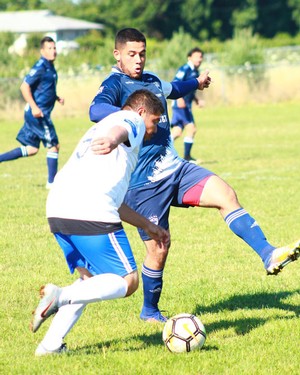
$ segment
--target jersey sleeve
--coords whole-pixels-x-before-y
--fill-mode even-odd
[[[143,120],[136,112],[130,111],[125,111],[123,110],[122,112],[124,115],[123,121],[120,125],[124,127],[128,132],[128,139],[130,143],[131,148],[133,149],[140,146],[141,143],[143,139],[145,132],[145,125]]]
[[[39,60],[31,69],[30,71],[25,77],[23,81],[27,83],[30,86],[32,86],[39,82],[45,71],[42,60]]]
[[[121,84],[116,75],[111,75],[105,80],[104,80],[92,102],[90,106],[89,112],[90,120],[94,122],[98,122],[108,115],[115,112],[119,111],[121,108],[120,96],[121,88]]]

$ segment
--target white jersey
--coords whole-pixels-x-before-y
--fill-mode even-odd
[[[139,150],[145,133],[145,125],[143,120],[136,112],[122,110],[110,115],[89,129],[80,141],[75,150],[68,161],[56,176],[48,196],[46,208],[47,218],[57,218],[114,223],[120,222],[118,209],[122,203],[128,188],[131,175],[137,163]],[[91,141],[97,137],[106,135],[110,129],[116,125],[124,127],[128,133],[129,147],[122,143],[110,153],[105,155],[95,155],[90,148]]]

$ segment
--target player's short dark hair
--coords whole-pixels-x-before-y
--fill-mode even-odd
[[[189,57],[193,55],[194,53],[198,53],[197,52],[202,54],[203,56],[204,54],[203,50],[199,49],[201,48],[196,47],[192,49],[188,52],[187,57]]]
[[[141,89],[132,93],[127,99],[123,107],[122,108],[128,106],[134,110],[136,110],[142,106],[151,114],[160,115],[164,112],[164,107],[161,100],[153,93],[150,91],[145,89]]]
[[[54,39],[48,36],[45,36],[45,38],[44,36],[40,42],[40,46],[41,50],[43,48],[45,43],[47,42],[51,42],[55,43]]]
[[[142,33],[138,30],[134,28],[125,28],[123,29],[118,31],[115,38],[115,47],[117,50],[119,46],[122,45],[126,44],[128,42],[143,42],[146,46],[146,38],[143,33]]]

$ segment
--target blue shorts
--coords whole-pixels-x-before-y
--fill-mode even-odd
[[[43,115],[46,117],[38,118],[34,118],[29,110],[28,112],[25,112],[25,122],[23,126],[20,130],[16,138],[22,145],[27,146],[31,146],[36,148],[40,148],[40,142],[42,142],[45,148],[50,148],[59,144],[58,136],[57,136],[55,128],[49,116]]]
[[[184,129],[184,126],[190,123],[194,123],[194,119],[191,108],[190,107],[187,107],[183,108],[173,108],[173,111],[171,123],[171,127],[178,126],[182,129]]]
[[[183,161],[181,167],[169,176],[164,179],[157,182],[147,184],[143,186],[127,191],[124,202],[134,210],[147,218],[152,222],[161,226],[167,230],[169,227],[169,212],[171,206],[184,207],[186,208],[196,206],[196,203],[184,204],[183,202],[183,198],[186,192],[190,190],[208,177],[214,175],[211,171],[191,163]],[[139,234],[144,241],[151,239],[143,230],[139,229]]]
[[[123,277],[137,269],[136,263],[127,237],[124,230],[120,230],[109,234],[93,235],[66,235],[59,233],[55,233],[54,236],[62,249],[71,273],[78,267],[86,268],[92,275],[97,275],[107,273],[112,273]]]

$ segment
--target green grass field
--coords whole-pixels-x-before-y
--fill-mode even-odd
[[[35,335],[29,331],[31,313],[38,301],[38,290],[43,283],[52,282],[62,286],[71,283],[76,277],[69,274],[60,249],[49,231],[45,217],[46,183],[45,149],[41,150],[36,157],[0,164],[0,281],[0,320],[1,328],[0,351],[0,374],[144,374],[200,375],[238,374],[299,374],[300,310],[300,261],[291,264],[277,277],[267,276],[259,257],[242,241],[231,233],[216,210],[202,209],[172,209],[171,214],[172,247],[165,270],[164,285],[160,306],[170,316],[182,312],[194,313],[201,319],[207,329],[207,340],[202,350],[186,354],[171,354],[164,346],[161,339],[162,325],[145,324],[138,318],[142,300],[142,287],[129,299],[104,302],[88,306],[81,319],[66,339],[70,351],[67,355],[36,358],[33,353],[49,325],[47,321]],[[241,203],[259,222],[270,242],[276,245],[282,245],[300,238],[300,146],[299,103],[209,108],[196,111],[198,130],[193,155],[203,160],[203,165],[217,173],[234,187]],[[90,123],[83,118],[54,118],[61,141],[60,167]],[[1,121],[0,126],[0,152],[16,147],[15,136],[22,122],[21,116],[19,122]],[[144,248],[134,228],[126,227],[140,268],[144,257]],[[181,138],[175,145],[181,154],[183,144]]]

